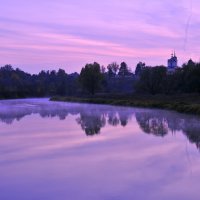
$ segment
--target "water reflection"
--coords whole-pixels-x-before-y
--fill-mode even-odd
[[[170,133],[170,134],[174,134],[180,130],[188,139],[192,143],[196,144],[197,148],[200,149],[200,118],[193,116],[175,113],[175,112],[157,110],[143,109],[137,109],[118,107],[95,105],[80,104],[62,103],[49,102],[48,100],[34,99],[35,100],[30,99],[28,100],[22,100],[0,101],[0,121],[7,124],[11,125],[15,120],[18,121],[22,119],[26,116],[33,114],[39,114],[43,118],[48,118],[59,117],[60,120],[66,120],[68,115],[77,115],[76,121],[81,127],[88,136],[96,135],[100,133],[102,128],[106,126],[106,124],[117,127],[118,126],[127,127],[125,126],[132,121],[129,119],[135,118],[142,131],[145,133],[154,135],[156,136],[163,137]]]
[[[152,134],[158,136],[162,136],[162,137],[168,134],[169,130],[168,129],[168,123],[166,119],[161,116],[161,117],[153,115],[155,114],[151,112],[143,112],[139,113],[139,112],[135,115],[138,123],[143,131],[144,132],[148,134]]]
[[[169,132],[173,134],[177,132],[178,131],[182,131],[183,135],[184,133],[188,139],[191,143],[195,143],[198,149],[200,148],[200,120],[199,118],[194,116],[175,113],[174,112],[164,111],[156,112],[152,110],[153,111],[143,112],[138,112],[135,114],[137,122],[143,131],[148,134],[152,134],[158,136],[162,136],[162,137],[168,134]]]
[[[92,135],[99,134],[101,130],[101,128],[105,126],[106,124],[106,118],[104,114],[104,113],[97,112],[93,113],[90,111],[86,112],[82,111],[80,113],[80,117],[77,118],[77,123],[81,125],[81,128],[85,131],[86,135]]]

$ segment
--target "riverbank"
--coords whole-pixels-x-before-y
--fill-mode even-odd
[[[91,96],[85,97],[53,97],[49,100],[53,101],[72,102],[86,103],[101,104],[115,105],[126,106],[135,107],[152,108],[156,108],[172,110],[183,113],[193,114],[200,115],[200,95],[198,94],[184,94],[182,95],[134,95],[126,96],[114,95],[116,96],[110,95],[100,95],[92,97]]]

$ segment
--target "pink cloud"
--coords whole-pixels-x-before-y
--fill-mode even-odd
[[[198,40],[200,19],[199,13],[200,3],[196,0],[194,0],[192,10],[190,4],[185,0],[175,2],[171,0],[159,1],[140,1],[126,0],[122,2],[110,0],[106,1],[96,2],[90,0],[82,1],[65,0],[42,2],[21,0],[17,3],[13,0],[2,2],[2,11],[0,14],[0,40],[1,44],[0,53],[1,58],[0,65],[10,63],[17,66],[22,66],[29,71],[37,71],[36,66],[46,69],[50,66],[62,66],[71,65],[65,70],[75,71],[79,71],[84,64],[93,61],[97,61],[105,65],[112,61],[126,61],[129,65],[133,67],[141,60],[147,62],[148,65],[156,65],[165,64],[171,51],[175,49],[178,55],[180,65],[190,57],[199,61],[198,54],[200,45]],[[192,13],[192,17],[186,34],[188,16]],[[9,3],[12,3],[12,8]]]

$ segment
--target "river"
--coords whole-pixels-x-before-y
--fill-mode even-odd
[[[0,200],[7,200],[130,200],[156,200],[199,199],[200,193],[199,187],[200,179],[200,118],[196,116],[181,114],[172,111],[149,109],[144,109],[113,106],[71,103],[51,102],[47,99],[24,99],[20,100],[0,100]]]

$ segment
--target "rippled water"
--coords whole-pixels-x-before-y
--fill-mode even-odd
[[[200,193],[199,187],[200,179],[200,118],[189,115],[179,114],[175,112],[167,111],[96,105],[50,102],[46,99],[29,99],[25,100],[16,100],[0,101],[0,200],[80,200],[85,199],[90,200],[123,200],[136,199],[143,200],[194,199],[199,199]]]

